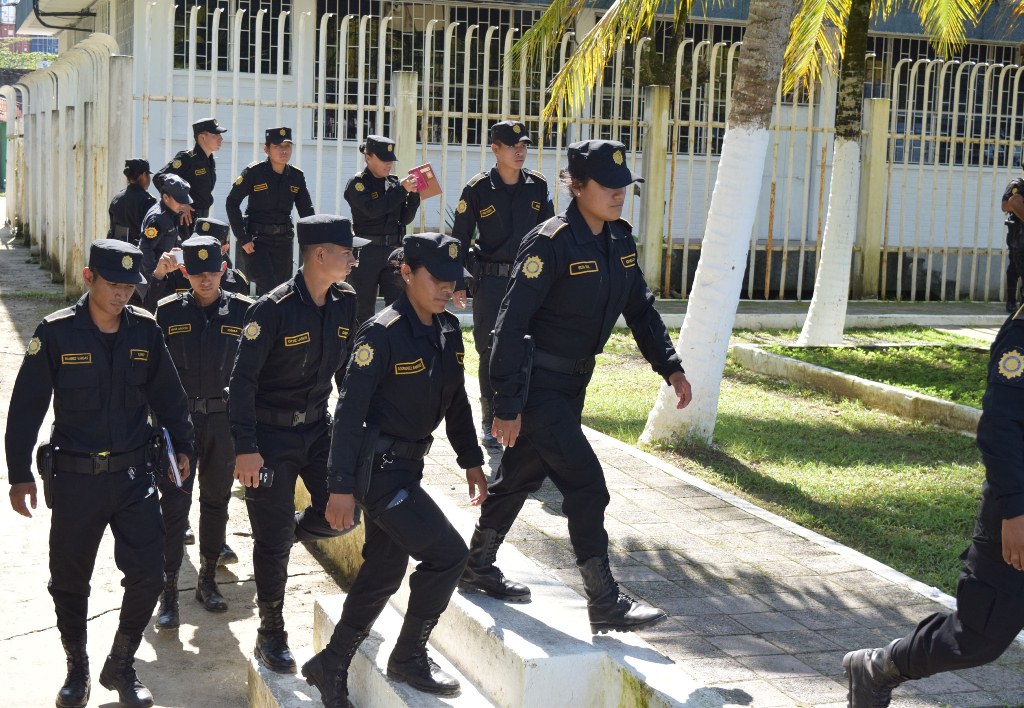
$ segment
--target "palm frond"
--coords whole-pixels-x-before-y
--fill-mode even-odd
[[[575,21],[591,0],[553,0],[535,24],[515,42],[511,51],[505,58],[505,69],[516,73],[523,60],[528,64],[532,64],[543,51],[551,49],[562,37],[567,32],[573,29]]]
[[[925,32],[931,38],[931,42],[940,56],[947,58],[966,44],[966,28],[977,24],[981,17],[991,4],[991,0],[914,0],[913,6],[920,19]]]
[[[823,65],[835,71],[842,57],[845,44],[846,20],[849,15],[851,0],[802,0],[801,6],[792,25],[784,60],[783,91],[788,92],[799,83],[807,84],[819,81]]]

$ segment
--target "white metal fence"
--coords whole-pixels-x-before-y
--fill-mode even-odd
[[[296,137],[295,163],[304,169],[318,211],[348,212],[341,193],[348,178],[363,166],[357,147],[368,133],[397,131],[399,102],[393,66],[417,69],[415,145],[399,144],[400,170],[430,161],[442,179],[445,194],[423,203],[418,228],[443,228],[466,180],[492,163],[485,139],[487,125],[510,116],[525,120],[538,141],[529,162],[548,176],[558,207],[565,204],[555,185],[568,142],[592,137],[619,138],[628,144],[631,167],[639,173],[647,156],[668,153],[664,214],[644,215],[662,221],[665,238],[659,283],[665,296],[684,296],[692,282],[717,169],[740,44],[684,39],[668,54],[646,39],[618,50],[586,110],[563,125],[539,119],[551,79],[575,45],[569,34],[535,65],[506,72],[502,62],[522,28],[427,20],[410,29],[390,17],[258,11],[254,16],[192,7],[178,17],[172,0],[155,0],[134,10],[133,59],[111,58],[117,47],[107,35],[96,35],[5,94],[23,104],[23,119],[10,118],[12,216],[28,223],[65,274],[78,269],[84,242],[105,231],[106,200],[120,187],[122,158],[143,155],[157,167],[191,143],[190,122],[212,113],[229,129],[218,163],[214,216],[224,217],[223,202],[233,178],[248,161],[261,158],[264,128],[290,124]],[[860,257],[880,259],[881,278],[863,288],[867,296],[985,300],[999,295],[1004,256],[998,198],[1020,153],[1021,129],[1017,114],[1020,68],[996,65],[900,61],[894,68],[873,66],[871,74],[890,77],[880,92],[892,99],[882,243]],[[748,193],[758,206],[744,296],[793,299],[809,297],[827,208],[835,93],[833,80],[776,100],[770,161],[764,175],[752,175]],[[651,139],[641,79],[652,65],[669,68],[672,98],[665,145]],[[640,200],[632,200],[626,217],[638,221]],[[177,34],[154,31],[179,23]]]

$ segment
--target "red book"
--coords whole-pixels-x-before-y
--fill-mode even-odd
[[[409,169],[409,174],[416,176],[418,183],[418,193],[422,199],[427,199],[442,193],[442,189],[433,169],[429,163],[428,163]]]

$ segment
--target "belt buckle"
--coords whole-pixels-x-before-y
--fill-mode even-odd
[[[109,472],[109,467],[110,455],[109,450],[91,455],[93,466],[93,474],[104,474]]]
[[[198,413],[207,414],[207,405],[206,399],[196,398],[198,399],[194,399],[194,412]]]
[[[292,413],[292,421],[291,425],[294,427],[305,423],[306,419],[306,411],[296,411]]]

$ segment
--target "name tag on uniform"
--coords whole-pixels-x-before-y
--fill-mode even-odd
[[[338,337],[344,339],[348,339],[350,332],[350,328],[338,326]]]
[[[626,256],[621,257],[620,260],[624,268],[636,267],[637,254],[633,253]]]
[[[486,218],[492,215],[497,211],[494,205],[490,205],[484,209],[479,212],[479,218]]]
[[[206,168],[202,168],[195,170],[195,175],[197,176],[201,176],[206,174],[207,172]]]
[[[370,195],[372,199],[376,199],[379,198],[379,192],[372,192]]]
[[[464,352],[456,352],[456,360],[458,364],[463,365],[465,356]]]
[[[257,184],[252,187],[253,191],[256,192],[264,191],[270,188],[269,187],[268,183],[260,183],[262,184]]]
[[[299,193],[300,189],[298,186],[291,186],[290,188],[291,192],[295,194]]]
[[[129,353],[131,361],[139,361],[144,362],[148,361],[149,355],[149,350],[141,349],[130,349]]]
[[[192,328],[191,324],[180,324],[176,325],[171,325],[167,330],[168,335],[172,335],[180,333],[186,333],[191,332]]]
[[[90,364],[92,363],[92,357],[91,353],[73,353],[61,355],[61,363],[67,365]]]
[[[236,337],[240,336],[242,330],[241,327],[226,325],[222,325],[220,330],[222,334],[233,337]]]
[[[284,345],[287,347],[296,346],[309,343],[310,341],[310,336],[308,332],[305,332],[297,335],[284,337]]]
[[[415,374],[426,370],[425,364],[422,358],[416,360],[411,362],[400,362],[395,364],[394,369],[395,375],[404,375]]]
[[[538,212],[541,211],[542,205],[539,201],[534,201],[530,203],[533,210]]]
[[[594,273],[598,272],[598,265],[596,261],[583,261],[579,262],[571,263],[569,267],[569,273],[571,276],[575,276],[583,274]]]

